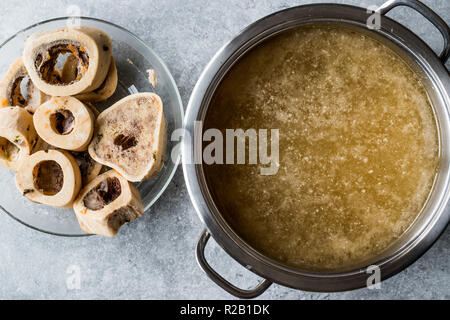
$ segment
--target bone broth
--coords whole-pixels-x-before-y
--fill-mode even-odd
[[[267,40],[246,54],[225,76],[214,95],[204,124],[205,128],[279,129],[279,171],[274,175],[260,175],[261,165],[203,165],[208,185],[223,216],[237,234],[259,252],[282,263],[307,270],[325,271],[351,267],[380,253],[400,237],[416,218],[430,193],[439,163],[439,153],[437,127],[427,94],[418,77],[399,56],[385,46],[365,35],[348,29],[331,25],[316,25],[294,29]]]

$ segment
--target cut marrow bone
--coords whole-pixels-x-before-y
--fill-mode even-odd
[[[88,151],[77,152],[73,151],[68,152],[73,156],[79,167],[81,175],[82,181],[82,185],[83,187],[91,181],[97,176],[99,175],[103,167],[103,165],[97,162],[89,155]],[[40,151],[55,150],[59,149],[50,145],[40,138],[38,138],[38,141],[35,146],[32,153]]]
[[[74,97],[82,101],[97,102],[103,101],[107,99],[113,95],[117,87],[118,77],[116,65],[113,57],[112,56],[108,73],[103,83],[98,88],[91,92],[79,94]],[[75,80],[77,76],[77,59],[74,55],[70,55],[67,59],[62,70],[62,74],[61,77],[64,82],[68,83]]]
[[[13,170],[17,170],[21,163],[32,151],[37,141],[37,134],[33,124],[33,117],[24,109],[20,107],[6,107],[0,109],[0,165]]]
[[[141,216],[144,210],[139,193],[135,186],[133,185],[113,170],[111,170],[98,176],[85,187],[80,193],[74,203],[74,210],[81,228],[88,233],[97,234],[110,237],[115,236],[122,225]]]
[[[50,205],[56,207],[68,208],[72,206],[75,199],[81,187],[81,177],[79,168],[74,158],[68,152],[60,150],[49,150],[47,151],[39,151],[26,158],[21,164],[16,174],[15,179],[17,188],[22,192],[25,197],[34,202]]]
[[[85,26],[74,28],[64,28],[48,31],[41,31],[30,36],[26,41],[23,55],[24,63],[32,81],[40,90],[49,95],[54,96],[70,96],[93,91],[101,86],[105,79],[109,69],[111,61],[112,46],[111,41],[107,35],[101,30]],[[65,82],[60,78],[53,76],[59,55],[72,54],[77,58],[76,78],[69,82]]]
[[[28,73],[23,62],[22,58],[18,58],[11,66],[0,83],[0,107],[11,106],[16,106],[23,107],[28,111],[32,113],[43,103],[49,98],[35,86],[29,77]]]
[[[156,175],[162,167],[166,148],[167,131],[162,102],[159,96],[153,93],[139,93],[122,99],[101,113],[96,120],[96,130],[88,151],[94,160],[114,169],[129,181],[138,182]]]
[[[92,137],[94,129],[94,115],[91,109],[75,98],[71,97],[54,97],[39,107],[34,114],[33,119],[36,130],[41,138],[46,142],[51,145],[62,149],[74,151],[83,151],[87,149]]]

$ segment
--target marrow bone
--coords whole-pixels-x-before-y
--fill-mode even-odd
[[[26,158],[21,164],[16,173],[15,179],[17,188],[31,201],[57,207],[70,208],[81,187],[81,177],[80,170],[75,160],[68,152],[60,150],[49,150],[45,151],[39,151]]]
[[[101,113],[96,120],[96,130],[88,150],[92,158],[101,163],[114,169],[129,181],[138,182],[154,176],[161,170],[166,148],[167,129],[163,111],[163,106],[160,97],[153,93],[139,93],[122,99]]]
[[[91,140],[94,130],[94,115],[90,108],[86,106],[80,101],[72,97],[54,97],[39,107],[36,111],[33,117],[33,121],[37,132],[42,139],[49,144],[55,147],[67,150],[76,151],[82,151],[86,150]]]
[[[23,107],[32,114],[40,105],[46,101],[49,97],[39,90],[33,83],[30,78],[23,62],[22,58],[18,58],[11,66],[0,83],[0,107],[11,106],[16,106]]]
[[[6,107],[4,108],[0,108],[0,165],[13,170],[17,170],[21,163],[32,151],[38,139],[36,131],[33,124],[33,117],[24,109],[20,107]]]
[[[74,203],[74,209],[81,228],[88,233],[97,234],[105,236],[112,236],[116,235],[122,225],[141,216],[144,210],[139,193],[135,186],[120,175],[115,170],[111,170],[98,176],[85,187],[81,191]]]
[[[76,27],[78,28],[67,27],[54,30],[37,32],[26,39],[23,56],[25,66],[32,81],[39,89],[48,95],[53,96],[70,96],[90,92],[100,87],[104,81],[108,73],[111,61],[112,46],[111,41],[107,35],[101,30],[86,26]],[[54,77],[58,60],[61,55],[73,55],[76,59],[76,76],[69,81],[63,81],[62,77]]]

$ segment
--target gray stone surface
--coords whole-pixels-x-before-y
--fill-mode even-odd
[[[51,299],[224,299],[233,298],[209,280],[196,264],[194,254],[195,243],[202,229],[202,224],[196,215],[188,196],[180,168],[166,192],[143,218],[124,227],[116,238],[108,239],[95,236],[87,238],[66,238],[50,236],[27,228],[4,214],[0,214],[0,298]],[[67,7],[72,4],[81,5],[81,15],[105,19],[125,27],[135,33],[149,43],[168,65],[180,89],[184,105],[187,105],[190,93],[202,70],[216,51],[246,25],[270,13],[291,6],[319,1],[254,0],[210,1],[196,0],[182,1],[169,0],[159,1],[127,0],[66,1],[52,0],[9,0],[1,3],[0,42],[19,30],[41,20],[66,15]],[[341,293],[313,293],[297,291],[274,285],[260,298],[269,299],[369,299],[450,298],[450,229],[447,229],[431,250],[405,271],[382,283],[382,290],[364,289]],[[227,256],[218,246],[211,242],[208,249],[208,257],[214,266],[231,281],[243,287],[249,287],[258,279]],[[398,8],[391,15],[412,28],[436,50],[442,46],[439,34],[431,25],[410,9]],[[425,2],[450,23],[450,0],[426,0]],[[79,266],[81,273],[81,289],[69,290],[66,284],[71,265]],[[383,0],[355,1],[335,1],[367,7],[381,4]]]

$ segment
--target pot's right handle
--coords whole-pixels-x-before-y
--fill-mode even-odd
[[[427,6],[417,0],[390,0],[380,6],[377,11],[382,15],[386,15],[389,11],[398,6],[406,6],[411,8],[418,12],[433,24],[441,33],[443,37],[444,41],[444,47],[439,56],[444,65],[450,56],[450,31],[449,27],[443,19],[437,14]]]
[[[198,241],[196,250],[196,254],[198,263],[203,270],[209,278],[222,288],[229,293],[239,298],[245,299],[249,299],[254,298],[260,295],[266,291],[272,284],[272,282],[266,279],[262,281],[255,287],[251,289],[247,290],[241,289],[237,287],[230,283],[221,276],[210,266],[206,260],[204,253],[206,245],[210,237],[210,233],[205,229],[202,233]]]

